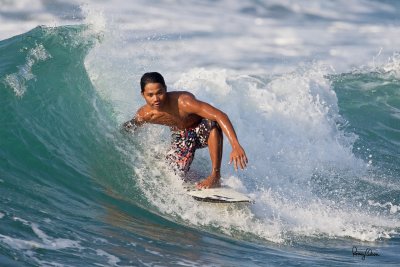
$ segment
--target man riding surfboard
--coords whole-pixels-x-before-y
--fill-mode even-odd
[[[189,169],[194,157],[195,150],[208,146],[212,165],[211,174],[197,184],[197,188],[211,188],[220,186],[220,171],[223,148],[223,132],[232,146],[232,151],[230,155],[229,164],[233,162],[235,170],[239,168],[244,169],[248,162],[246,154],[239,142],[234,129],[227,115],[218,109],[207,103],[197,100],[193,94],[185,91],[175,91],[167,92],[167,87],[161,74],[154,72],[150,72],[143,75],[140,82],[141,88],[141,93],[147,104],[138,109],[134,117],[123,124],[124,128],[128,130],[133,130],[146,123],[159,124],[169,126],[172,134],[171,148],[166,157],[168,163],[178,174],[185,175]]]

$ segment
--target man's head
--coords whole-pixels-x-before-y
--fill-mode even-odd
[[[167,87],[163,77],[160,73],[156,72],[149,72],[147,73],[146,73],[142,76],[140,82],[141,88],[141,92],[143,95],[146,85],[149,83],[158,83],[162,85],[165,89],[166,91]]]
[[[146,102],[151,108],[156,109],[162,109],[167,99],[167,95],[166,91],[167,87],[163,78],[162,75],[156,72],[151,72],[149,73],[145,73],[142,77],[140,82],[141,86],[141,92]]]

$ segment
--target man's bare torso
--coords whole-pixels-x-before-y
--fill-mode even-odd
[[[188,97],[194,97],[191,93],[185,92],[173,91],[175,92],[167,92],[167,100],[162,110],[157,110],[153,109],[147,105],[143,106],[139,111],[138,115],[146,122],[151,123],[165,125],[171,127],[172,130],[181,130],[194,127],[200,123],[202,119],[200,116],[183,111],[184,99]]]

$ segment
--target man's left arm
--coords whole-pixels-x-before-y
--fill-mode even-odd
[[[223,132],[227,137],[232,147],[232,151],[230,155],[229,164],[233,162],[236,171],[239,166],[242,170],[247,166],[248,160],[246,154],[244,150],[241,146],[238,140],[236,133],[232,124],[229,118],[225,113],[209,104],[195,99],[194,97],[186,97],[182,100],[181,105],[184,111],[189,113],[193,113],[210,120],[218,122]]]

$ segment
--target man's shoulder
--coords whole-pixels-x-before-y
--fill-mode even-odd
[[[187,91],[172,91],[168,93],[170,94],[169,95],[173,97],[175,97],[179,99],[184,98],[195,98],[195,96],[191,93]]]
[[[150,119],[152,115],[152,111],[150,107],[147,105],[143,105],[143,106],[139,108],[136,115],[139,119],[146,120]]]
[[[140,107],[137,111],[138,114],[141,113],[150,111],[150,107],[149,109],[148,105],[144,105]]]
[[[176,98],[175,96],[176,101],[174,101],[177,105],[179,109],[179,110],[183,111],[187,113],[193,113],[199,106],[202,102],[196,99],[196,98],[192,93],[185,91],[180,91],[176,93]]]
[[[179,106],[184,105],[193,101],[197,101],[196,100],[195,96],[191,93],[187,91],[174,91],[169,93],[171,93],[171,98],[175,100],[174,102],[178,104]]]

